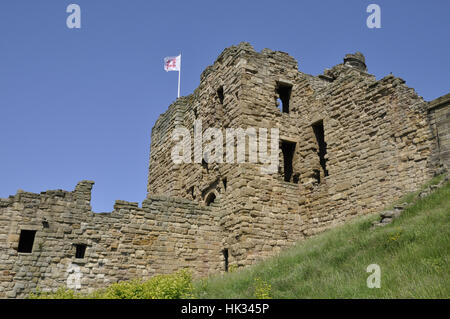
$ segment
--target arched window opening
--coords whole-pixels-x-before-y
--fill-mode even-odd
[[[216,198],[216,194],[215,196],[214,192],[212,192],[208,194],[205,201],[206,206],[210,206],[210,204],[214,202]]]

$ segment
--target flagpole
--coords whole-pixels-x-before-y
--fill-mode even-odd
[[[179,70],[178,85],[178,99],[180,96],[180,86],[181,70],[181,52],[180,55],[180,63]]]

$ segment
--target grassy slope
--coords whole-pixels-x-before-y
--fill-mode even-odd
[[[302,242],[278,256],[248,268],[224,275],[216,276],[195,283],[197,298],[255,298],[255,278],[259,278],[263,281],[271,285],[270,296],[274,298],[450,298],[450,182],[447,185],[405,210],[402,215],[391,224],[381,228],[371,229],[371,222],[377,219],[378,215],[365,217]],[[367,277],[371,274],[366,272],[367,266],[374,263],[381,267],[381,289],[368,289],[366,283]],[[408,195],[402,201],[412,201],[414,196]],[[439,179],[435,179],[432,183],[436,183]]]

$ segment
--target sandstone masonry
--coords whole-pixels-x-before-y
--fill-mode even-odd
[[[296,61],[287,54],[266,49],[256,52],[247,42],[226,49],[202,74],[199,87],[189,96],[180,98],[158,119],[152,131],[148,195],[141,205],[117,200],[112,213],[93,214],[90,204],[93,181],[81,181],[72,192],[62,190],[48,191],[37,194],[20,191],[15,195],[0,201],[0,298],[21,298],[38,288],[49,292],[66,285],[83,293],[119,281],[134,278],[148,278],[155,274],[170,273],[182,268],[190,268],[197,277],[228,270],[229,265],[245,266],[272,255],[297,241],[343,223],[354,217],[379,211],[388,203],[417,188],[435,174],[447,170],[449,163],[449,94],[430,103],[426,102],[399,78],[389,75],[379,80],[367,72],[364,56],[360,53],[345,55],[344,62],[316,77],[300,72]],[[201,120],[204,132],[208,127],[226,128],[278,128],[280,132],[279,170],[272,174],[263,174],[258,163],[229,164],[224,163],[174,164],[171,157],[173,131],[181,125],[193,131],[194,120]]]

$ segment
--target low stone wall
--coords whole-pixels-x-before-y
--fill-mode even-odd
[[[218,272],[223,269],[223,259],[221,249],[220,213],[210,207],[203,207],[189,200],[160,197],[149,197],[143,203],[141,208],[135,203],[117,201],[112,212],[97,214],[92,212],[90,206],[90,192],[93,182],[85,181],[79,183],[73,192],[63,191],[49,191],[38,194],[22,192],[0,201],[0,298],[23,298],[38,287],[43,291],[52,291],[62,286],[67,286],[81,292],[88,292],[115,282],[135,278],[148,278],[155,274],[170,273],[183,268],[190,268],[196,276],[205,276],[212,272]],[[18,252],[21,230],[36,231],[31,253]],[[76,258],[76,244],[85,248],[84,258]]]

